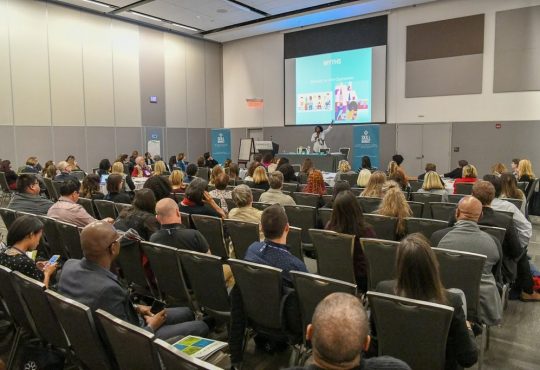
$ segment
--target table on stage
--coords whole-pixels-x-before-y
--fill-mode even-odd
[[[338,167],[339,161],[346,158],[345,154],[339,153],[332,153],[328,154],[316,153],[305,154],[289,153],[277,153],[275,157],[285,157],[289,159],[290,164],[296,164],[301,165],[306,158],[310,158],[313,162],[313,166],[317,169],[328,172],[336,172]]]

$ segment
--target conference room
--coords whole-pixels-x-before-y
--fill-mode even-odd
[[[533,344],[540,333],[538,321],[540,294],[540,189],[535,172],[540,156],[540,72],[540,0],[344,0],[0,0],[0,368],[165,369],[530,369],[538,367],[540,357]]]

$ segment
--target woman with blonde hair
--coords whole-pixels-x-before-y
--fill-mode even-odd
[[[338,170],[336,173],[335,177],[335,181],[341,181],[341,175],[346,174],[356,174],[356,172],[351,170],[351,166],[347,160],[340,160],[338,166]]]
[[[177,169],[172,171],[171,175],[169,177],[170,183],[171,181],[172,191],[174,193],[184,193],[185,191],[185,184],[183,183],[184,173],[180,170]]]
[[[357,183],[358,187],[360,187],[365,188],[368,184],[372,174],[370,170],[366,169],[362,169],[359,174],[357,179]]]
[[[385,193],[378,210],[374,213],[381,215],[393,217],[397,218],[396,234],[399,240],[406,235],[405,218],[412,216],[412,212],[408,203],[407,202],[405,197],[398,184],[393,181],[388,181],[384,187]]]
[[[529,189],[531,185],[534,181],[536,177],[532,169],[532,165],[530,160],[526,159],[521,159],[519,162],[517,170],[518,176],[518,181],[521,182],[528,182],[528,183],[526,190],[528,194],[529,190]]]
[[[130,191],[134,191],[135,187],[135,185],[131,177],[124,172],[124,164],[121,162],[114,162],[111,168],[111,174],[118,174],[122,176],[123,181],[123,185],[122,189],[126,192]]]
[[[161,161],[157,161],[154,165],[154,169],[153,176],[169,175],[169,172],[168,172],[165,164],[164,161],[160,160]]]
[[[454,194],[456,194],[456,185],[459,183],[473,183],[477,181],[478,173],[477,175],[477,170],[474,165],[467,164],[469,165],[464,166],[462,172],[462,178],[459,178],[454,181]]]
[[[381,171],[376,171],[372,173],[365,189],[359,196],[366,197],[375,197],[382,198],[384,194],[383,193],[382,188],[387,179],[385,173]]]
[[[425,174],[423,183],[422,188],[419,189],[418,192],[423,193],[427,193],[438,194],[442,195],[442,202],[448,202],[448,193],[445,188],[441,180],[439,175],[434,171],[430,171]]]
[[[269,189],[269,180],[264,166],[260,165],[254,170],[253,177],[253,188],[265,190],[265,191]]]
[[[503,163],[497,162],[499,163],[495,163],[491,168],[491,172],[493,175],[500,176],[507,170],[505,165]]]

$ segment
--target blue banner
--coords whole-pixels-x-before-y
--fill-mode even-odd
[[[372,167],[380,168],[379,151],[380,136],[379,133],[379,125],[359,125],[353,127],[353,160],[352,165],[354,170],[358,170],[361,166],[361,161],[363,156],[368,156],[370,159]]]
[[[211,156],[222,165],[226,159],[231,159],[231,140],[230,129],[211,129]]]

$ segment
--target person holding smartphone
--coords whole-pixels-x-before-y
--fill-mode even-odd
[[[7,240],[7,244],[8,248],[2,253],[0,253],[0,264],[14,271],[18,271],[29,277],[42,282],[48,287],[51,279],[56,270],[58,265],[55,261],[40,261],[36,262],[26,254],[37,249],[43,232],[44,225],[38,218],[30,215],[23,215],[14,221],[8,231]]]

